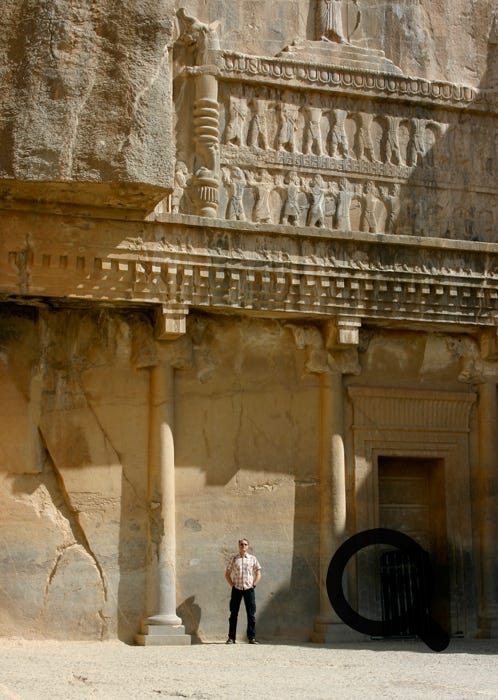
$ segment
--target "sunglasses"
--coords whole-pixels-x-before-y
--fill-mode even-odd
[[[239,546],[248,546],[248,543],[246,542],[239,542]]]

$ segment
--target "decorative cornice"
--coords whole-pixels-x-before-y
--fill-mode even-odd
[[[220,79],[277,85],[277,86],[332,91],[359,97],[380,98],[387,100],[420,103],[448,108],[487,111],[493,111],[493,104],[488,98],[488,93],[472,87],[441,81],[432,81],[422,78],[395,74],[372,69],[345,68],[324,63],[310,62],[292,58],[254,56],[231,51],[219,51],[217,55],[217,63],[220,73]]]
[[[168,221],[146,223],[93,221],[47,216],[38,217],[38,233],[32,231],[32,217],[18,213],[14,231],[5,227],[0,238],[0,294],[4,297],[68,298],[115,304],[159,304],[169,309],[165,318],[179,317],[190,308],[218,309],[236,313],[255,312],[264,314],[322,318],[340,315],[353,319],[407,322],[492,327],[498,322],[498,245],[399,237],[383,234],[353,234],[281,226],[265,227],[238,222],[225,222],[193,217],[170,216]]]

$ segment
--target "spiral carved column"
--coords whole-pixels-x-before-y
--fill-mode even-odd
[[[196,157],[196,169],[194,174],[193,185],[194,192],[193,196],[194,206],[198,215],[208,217],[216,217],[218,212],[220,179],[220,167],[218,83],[214,73],[203,70],[195,75],[194,130],[194,145]]]

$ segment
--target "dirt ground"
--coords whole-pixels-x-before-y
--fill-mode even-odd
[[[222,642],[199,644],[188,647],[132,647],[119,642],[73,642],[4,640],[0,641],[0,698],[10,700],[70,700],[92,698],[106,699],[193,698],[200,700],[278,699],[323,700],[394,698],[414,699],[419,698],[457,699],[498,698],[498,640],[476,641],[453,640],[443,653],[434,653],[419,641],[376,642],[338,647],[307,644],[266,643],[252,646],[241,642],[229,647]]]

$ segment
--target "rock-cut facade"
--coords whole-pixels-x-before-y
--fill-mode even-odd
[[[498,14],[491,0],[452,1],[296,0],[220,3],[213,0],[37,3],[12,0],[0,8],[0,362],[0,635],[7,637],[120,640],[147,645],[180,644],[225,638],[229,603],[224,571],[239,537],[247,537],[264,573],[257,592],[259,638],[339,643],[366,637],[339,618],[328,597],[327,572],[332,556],[349,537],[380,527],[407,534],[427,552],[432,568],[431,615],[450,636],[495,637],[498,633],[498,502]],[[381,545],[361,550],[346,568],[343,586],[352,607],[368,620],[388,616],[387,601],[402,596],[412,571],[401,584],[394,574],[406,561],[390,557]]]

